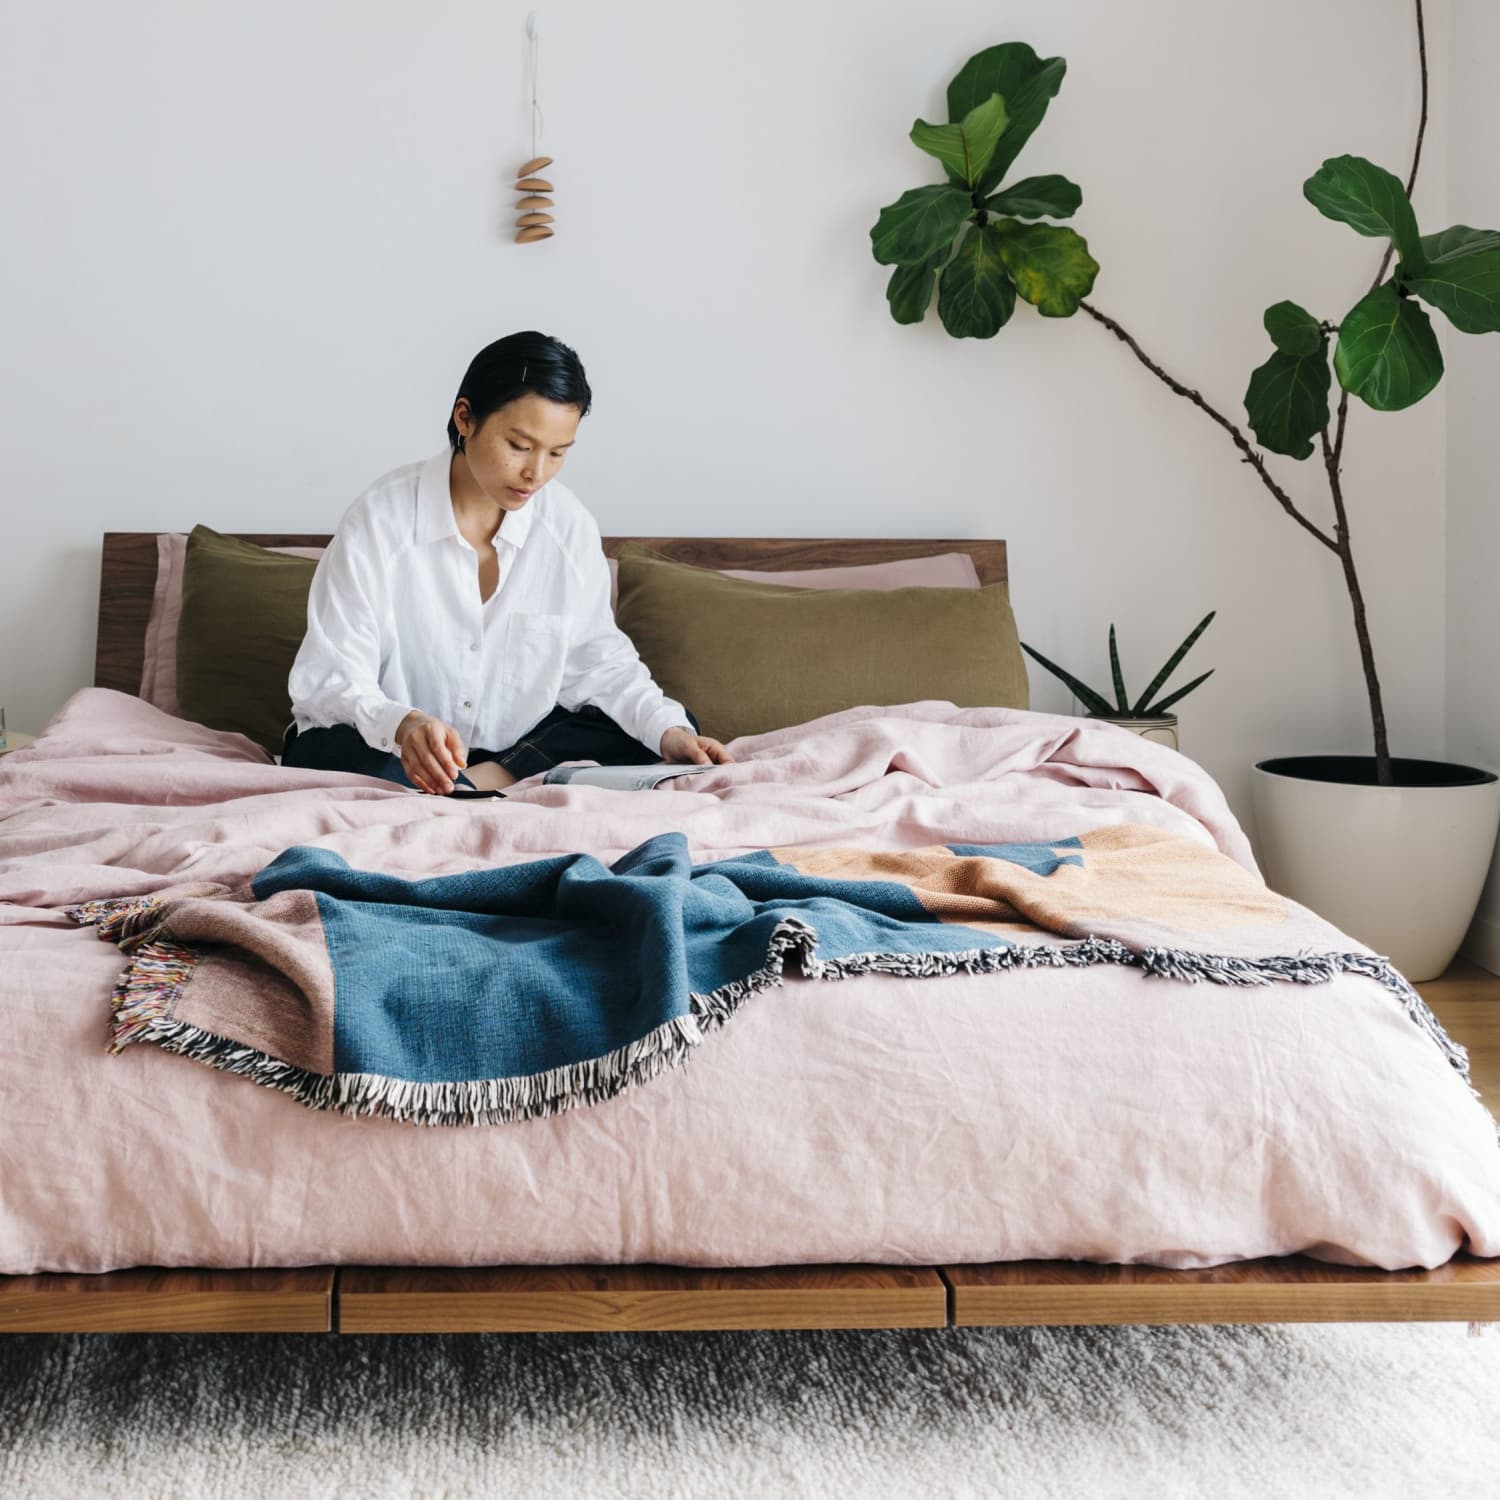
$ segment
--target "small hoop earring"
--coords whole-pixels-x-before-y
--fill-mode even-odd
[[[457,446],[459,452],[464,452],[466,443],[466,435],[460,432],[458,437]]]

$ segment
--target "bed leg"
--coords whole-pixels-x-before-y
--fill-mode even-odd
[[[1468,1337],[1479,1337],[1483,1335],[1488,1327],[1493,1325],[1484,1321],[1470,1321],[1468,1324]]]

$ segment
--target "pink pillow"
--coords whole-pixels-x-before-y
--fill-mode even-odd
[[[894,589],[913,586],[977,588],[980,582],[972,559],[967,553],[955,552],[881,563],[800,570],[771,571],[727,569],[721,571],[733,577],[768,583],[820,589]],[[185,533],[158,533],[157,538],[158,564],[152,605],[146,630],[140,697],[174,716],[181,716],[176,689],[176,640],[181,611],[182,574],[187,538]],[[269,550],[294,556],[321,558],[324,548],[282,547]],[[612,610],[616,604],[617,562],[609,559]]]
[[[818,589],[863,589],[888,590],[914,586],[978,588],[980,583],[972,557],[968,553],[955,552],[881,563],[800,570],[771,571],[728,569],[717,570],[731,577],[766,583]],[[611,607],[615,607],[617,594],[617,562],[610,558]]]
[[[158,563],[152,604],[145,635],[143,664],[139,695],[148,702],[174,716],[182,715],[176,689],[176,641],[181,612],[182,575],[187,541],[186,533],[159,533],[156,538]],[[269,550],[300,557],[321,558],[324,548],[283,547]]]

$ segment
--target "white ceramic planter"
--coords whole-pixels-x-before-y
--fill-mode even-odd
[[[1312,910],[1389,959],[1410,981],[1420,982],[1440,976],[1456,954],[1477,906],[1500,825],[1500,779],[1492,772],[1450,763],[1396,759],[1393,763],[1401,785],[1388,787],[1330,778],[1364,769],[1373,781],[1373,756],[1308,756],[1261,761],[1253,770],[1253,798],[1267,885]]]
[[[1172,714],[1150,717],[1118,717],[1090,713],[1086,717],[1121,726],[1130,730],[1145,739],[1164,744],[1173,749],[1178,749],[1178,715]]]

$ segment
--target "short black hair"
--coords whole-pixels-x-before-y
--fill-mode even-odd
[[[558,339],[530,329],[508,335],[489,344],[473,358],[455,396],[453,406],[460,397],[467,398],[477,426],[495,410],[530,392],[561,404],[579,406],[581,418],[591,407],[591,391],[576,351]],[[451,449],[457,450],[461,438],[450,408],[447,430]]]

